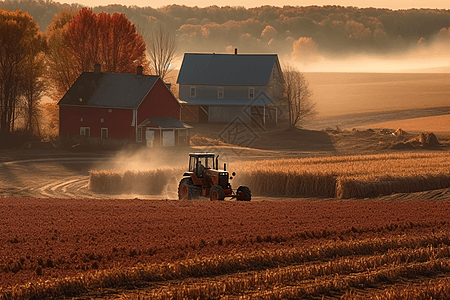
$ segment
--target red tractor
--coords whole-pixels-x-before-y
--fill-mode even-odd
[[[232,178],[226,170],[226,163],[222,171],[218,167],[218,154],[216,157],[214,153],[189,153],[189,171],[184,173],[183,176],[187,176],[180,181],[178,189],[178,196],[179,200],[188,200],[197,198],[201,196],[210,198],[210,200],[223,200],[227,197],[234,198],[239,201],[251,201],[251,190],[246,186],[241,186],[235,191],[233,191],[229,182]],[[232,176],[236,175],[233,171]]]

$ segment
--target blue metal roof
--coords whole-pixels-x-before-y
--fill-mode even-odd
[[[58,104],[61,105],[70,105],[113,108],[121,108],[136,109],[144,99],[159,78],[158,76],[148,75],[125,74],[113,73],[103,73],[83,72],[69,90],[63,97]]]
[[[212,54],[190,53],[185,53],[184,57],[177,81],[178,84],[212,85],[225,85],[264,86],[268,84],[272,75],[272,71],[276,63],[279,65],[277,54]]]

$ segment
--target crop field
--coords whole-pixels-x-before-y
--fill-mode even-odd
[[[450,188],[450,156],[445,152],[404,153],[310,158],[266,160],[230,163],[229,171],[236,170],[237,176],[232,182],[235,188],[240,184],[248,185],[254,195],[267,196],[312,197],[336,198],[340,199],[373,197],[398,193],[409,193],[446,188]],[[156,193],[169,184],[175,195],[178,181],[183,168],[167,168],[144,172],[90,171],[90,190],[102,192],[143,192]]]
[[[305,73],[305,76],[314,92],[314,97],[321,117],[359,113],[392,110],[447,106],[450,93],[448,82],[450,78],[450,74],[413,74],[391,73]]]
[[[412,299],[448,298],[450,277],[450,202],[444,201],[326,200],[293,200],[242,202],[119,200],[88,199],[84,200],[57,199],[3,198],[0,204],[0,220],[2,231],[0,238],[0,299],[87,298],[158,299],[273,299],[324,298],[365,299]]]

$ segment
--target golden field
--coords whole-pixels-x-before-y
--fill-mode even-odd
[[[408,193],[446,188],[450,188],[450,156],[445,152],[422,152],[414,153],[403,153],[350,156],[341,156],[310,158],[261,160],[231,163],[229,170],[238,173],[231,182],[234,188],[241,184],[249,186],[254,195],[271,196],[310,197],[320,197],[344,199],[351,198],[363,198],[396,193]],[[89,185],[90,190],[101,192],[158,194],[175,178],[179,180],[184,168],[166,168],[143,172],[91,171]],[[171,182],[171,189],[176,189],[175,182]]]
[[[184,171],[179,168],[162,168],[149,171],[111,171],[113,170],[90,171],[88,188],[94,192],[124,194],[131,193],[149,195],[160,195],[169,182],[171,178],[178,175]]]
[[[245,182],[255,194],[274,195],[284,195],[294,197],[302,196],[315,197],[356,198],[372,197],[397,193],[404,193],[431,190],[450,187],[450,158],[447,153],[431,152],[429,153],[409,153],[317,158],[289,159],[271,160],[255,162],[241,163],[233,167],[238,170],[244,170],[239,178],[239,182]]]
[[[448,101],[450,94],[449,73],[364,73],[304,73],[314,93],[314,98],[316,102],[320,117],[325,117],[350,114],[358,114],[370,112],[377,112],[440,107],[448,106]]]

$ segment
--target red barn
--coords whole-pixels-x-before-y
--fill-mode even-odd
[[[85,140],[95,144],[126,144],[132,142],[142,143],[148,146],[172,146],[189,144],[189,126],[180,121],[181,105],[164,82],[158,76],[142,75],[142,67],[138,67],[137,74],[101,73],[99,65],[95,65],[94,72],[83,72],[69,90],[58,103],[60,118],[59,135],[62,140]]]

